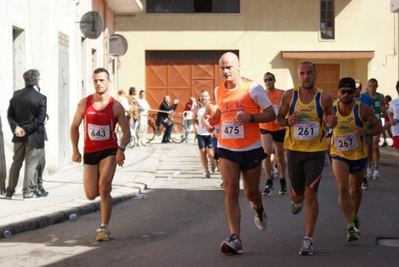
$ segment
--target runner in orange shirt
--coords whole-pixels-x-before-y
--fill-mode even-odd
[[[274,147],[276,160],[278,169],[278,173],[280,177],[280,187],[279,194],[282,195],[286,193],[287,189],[285,177],[285,172],[286,164],[284,156],[284,140],[286,129],[276,124],[276,121],[264,123],[259,123],[260,130],[263,149],[268,156],[263,161],[263,167],[265,171],[265,174],[267,181],[262,195],[270,195],[274,187],[272,179],[273,178],[271,173],[273,168],[271,159],[272,149]],[[275,84],[276,80],[274,74],[267,72],[264,76],[264,81],[266,89],[265,91],[272,104],[274,110],[277,114],[279,104],[284,90],[276,89]]]
[[[231,254],[242,253],[242,246],[240,232],[240,221],[241,215],[239,203],[240,177],[242,173],[245,196],[250,202],[255,213],[254,220],[258,229],[264,231],[267,227],[267,219],[262,202],[262,195],[259,189],[261,170],[261,163],[265,156],[260,139],[258,123],[273,121],[276,116],[271,104],[261,85],[240,76],[240,64],[237,56],[231,52],[226,52],[219,60],[220,71],[224,82],[215,88],[215,98],[218,108],[213,117],[209,117],[209,107],[204,111],[203,122],[208,131],[214,130],[211,124],[216,125],[220,122],[220,132],[218,136],[218,153],[221,174],[225,188],[225,209],[231,236],[221,243],[221,251],[225,254]]]

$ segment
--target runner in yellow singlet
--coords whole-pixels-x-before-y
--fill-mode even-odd
[[[305,237],[301,248],[298,254],[305,255],[313,255],[313,235],[319,211],[317,192],[324,165],[326,146],[326,142],[327,128],[334,128],[337,123],[337,119],[332,110],[333,99],[328,93],[315,87],[316,69],[313,63],[309,62],[302,62],[298,68],[298,78],[301,85],[284,93],[279,108],[276,121],[278,125],[287,127],[284,143],[284,147],[287,151],[288,174],[291,182],[291,196],[292,202],[291,209],[293,214],[298,214],[302,209],[304,199],[306,203]]]
[[[382,132],[382,127],[378,119],[374,114],[373,109],[355,99],[356,84],[354,79],[347,77],[339,80],[339,101],[335,102],[333,106],[333,111],[336,115],[338,119],[338,125],[334,128],[331,140],[331,152],[333,170],[338,186],[338,203],[346,221],[348,230],[347,239],[348,242],[354,241],[360,239],[360,222],[357,216],[362,199],[362,181],[366,170],[368,149],[367,150],[366,137],[378,135]],[[369,128],[366,127],[369,122]]]

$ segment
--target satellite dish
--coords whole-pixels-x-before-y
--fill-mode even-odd
[[[114,57],[118,57],[123,56],[126,52],[128,48],[128,44],[126,38],[123,36],[118,34],[114,34],[109,37],[109,55]]]
[[[103,30],[103,19],[100,13],[96,11],[89,11],[83,15],[80,21],[80,26],[81,34],[86,38],[93,39],[97,39],[101,34]]]

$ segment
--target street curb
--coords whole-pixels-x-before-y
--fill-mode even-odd
[[[76,214],[78,218],[83,215],[95,212],[100,210],[100,200],[99,198],[95,200],[72,208],[67,207],[62,208],[58,211],[28,219],[10,223],[7,225],[0,225],[0,231],[1,235],[0,238],[5,238],[3,234],[7,229],[12,235],[15,234],[37,229],[60,223],[69,219],[70,214]],[[155,181],[159,155],[159,151],[154,151],[155,158],[148,157],[144,161],[141,168],[138,172],[138,174],[142,173],[143,175],[135,178],[133,181],[128,182],[130,190],[130,192],[126,192],[126,187],[119,187],[115,186],[112,191],[113,199],[113,206],[126,201],[135,197],[143,191],[144,191]]]
[[[92,213],[100,210],[100,200],[96,200],[90,203],[82,205],[74,208],[65,209],[42,216],[13,223],[5,226],[1,226],[0,233],[4,233],[7,229],[12,235],[15,234],[27,231],[35,230],[41,228],[60,223],[69,219],[70,214],[75,214],[79,217],[89,213]],[[114,197],[113,198],[113,206],[133,198],[143,190],[147,189],[147,184],[139,186],[143,188],[139,188],[138,192],[124,194]]]

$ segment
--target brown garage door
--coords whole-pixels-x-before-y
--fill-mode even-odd
[[[339,64],[333,63],[335,64],[315,64],[317,72],[316,86],[331,94],[332,98],[337,98],[338,96],[338,84],[340,77],[340,64]]]
[[[197,99],[200,91],[204,90],[208,90],[213,101],[213,90],[222,80],[220,75],[218,61],[220,56],[227,51],[146,51],[146,98],[152,109],[158,109],[165,95],[170,95],[172,102],[175,98],[179,100],[179,104],[176,111],[181,112],[191,96]],[[238,51],[234,51],[238,56]]]

